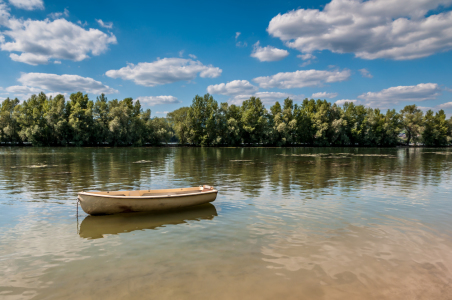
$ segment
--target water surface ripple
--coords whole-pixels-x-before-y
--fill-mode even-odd
[[[446,149],[274,148],[0,148],[0,299],[314,299],[452,299],[452,150]],[[76,192],[83,190],[117,190],[170,188],[196,186],[202,184],[215,185],[220,191],[217,200],[211,204],[170,213],[152,214],[140,213],[89,217],[81,211],[76,219]]]

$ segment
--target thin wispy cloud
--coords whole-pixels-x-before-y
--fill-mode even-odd
[[[96,19],[96,21],[101,27],[109,29],[113,28],[113,22],[104,22],[104,21],[100,19]]]
[[[300,94],[295,94],[280,92],[271,92],[265,91],[263,92],[258,92],[250,94],[242,94],[234,96],[228,100],[229,104],[241,105],[243,101],[248,99],[253,96],[259,98],[263,103],[269,107],[275,104],[276,101],[282,101],[287,98],[289,98],[295,101],[300,101],[304,99],[304,95]]]
[[[236,43],[236,47],[247,47],[247,43],[246,42],[238,41],[238,39],[241,34],[241,32],[236,32],[235,39]]]
[[[311,97],[315,99],[323,99],[327,98],[329,99],[337,97],[338,93],[319,92],[315,93],[313,93]]]
[[[69,15],[69,10],[65,8],[63,12],[54,12],[49,14],[48,16],[53,19],[57,19],[62,17],[65,16],[63,17],[68,17]]]
[[[296,56],[304,61],[301,65],[300,63],[300,67],[304,67],[311,64],[316,58],[317,57],[309,53],[306,54],[302,54]]]
[[[361,69],[357,70],[361,73],[362,77],[371,78],[373,78],[373,76],[368,70],[363,68],[364,69]]]
[[[336,104],[340,106],[346,104],[344,103],[349,103],[360,104],[360,101],[355,99],[349,100],[351,99],[340,99],[342,100],[338,100],[334,102]]]
[[[171,112],[169,111],[158,111],[154,113],[157,115],[165,115],[165,116],[169,113]]]
[[[176,97],[169,95],[164,95],[160,96],[141,96],[136,98],[136,100],[139,100],[141,104],[144,104],[148,106],[152,106],[166,104],[175,104],[182,103]]]

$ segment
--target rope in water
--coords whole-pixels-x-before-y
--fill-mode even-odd
[[[77,196],[76,210],[77,226],[77,234],[79,234],[79,225],[78,214],[79,216],[78,212],[78,208],[79,204],[80,201],[78,197]]]

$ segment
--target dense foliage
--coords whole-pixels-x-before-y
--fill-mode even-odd
[[[182,107],[168,114],[166,118],[151,118],[151,111],[142,109],[140,102],[130,98],[108,101],[103,93],[94,102],[85,94],[79,92],[70,95],[68,102],[62,94],[52,98],[44,94],[34,95],[22,103],[17,99],[5,99],[0,106],[0,142],[10,144],[30,143],[37,146],[60,145],[73,145],[77,146],[100,145],[124,146],[131,145],[156,145],[167,142],[175,136],[181,145],[218,146],[262,145],[271,146],[305,145],[320,146],[395,146],[403,143],[407,144],[420,143],[429,146],[444,146],[452,144],[452,118],[447,120],[443,109],[436,113],[430,110],[424,114],[416,105],[408,105],[399,112],[388,110],[384,113],[378,109],[347,103],[341,107],[323,100],[306,99],[300,104],[294,104],[291,99],[285,99],[282,105],[277,101],[268,111],[259,98],[251,97],[239,106],[226,103],[218,104],[211,95],[195,96],[191,107]]]
[[[32,96],[21,104],[17,99],[12,100],[8,98],[2,102],[0,109],[0,136],[1,142],[16,144],[29,143],[36,146],[65,145],[85,146],[90,145],[112,145],[117,146],[132,145],[159,144],[167,141],[173,136],[173,132],[165,118],[151,118],[151,111],[142,109],[139,101],[133,102],[131,97],[120,101],[116,100],[108,101],[103,94],[94,101],[90,100],[87,95],[80,92],[71,95],[67,102],[62,94],[54,98],[48,97],[43,93]]]
[[[347,103],[342,108],[325,100],[312,100],[305,99],[300,105],[296,104],[290,99],[285,99],[282,106],[277,101],[268,111],[259,98],[251,97],[239,106],[224,103],[218,104],[211,95],[207,94],[202,97],[196,95],[191,106],[181,108],[168,114],[168,118],[178,140],[183,144],[214,146],[258,145],[275,146],[303,145],[322,146],[396,146],[400,144],[421,143],[428,146],[445,146],[451,144],[452,118],[446,121],[446,116],[443,110],[435,114],[430,110],[424,115],[422,111],[414,105],[407,106],[399,112],[388,110],[384,113],[378,109]]]

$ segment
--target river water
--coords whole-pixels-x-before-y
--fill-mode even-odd
[[[452,149],[276,148],[0,148],[0,299],[323,299],[452,299]],[[80,210],[76,216],[76,194],[82,190],[119,190],[188,187],[202,184],[213,185],[220,190],[216,201],[211,204],[175,212],[158,214],[127,214],[108,216],[89,216]]]

